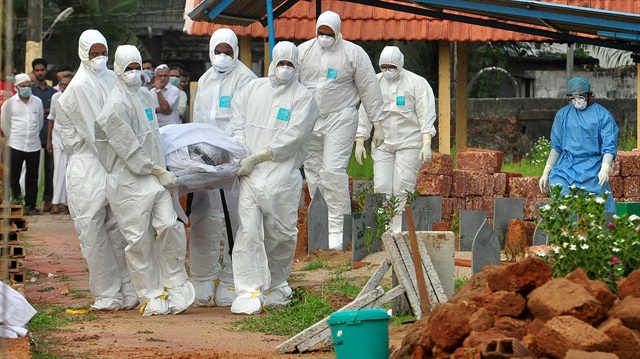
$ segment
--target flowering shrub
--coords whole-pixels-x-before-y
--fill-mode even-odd
[[[617,280],[625,277],[634,270],[640,268],[640,217],[633,215],[613,216],[611,222],[611,216],[605,213],[604,204],[609,192],[600,197],[574,186],[570,186],[570,193],[566,195],[561,194],[561,186],[550,187],[550,203],[540,208],[540,215],[543,220],[541,228],[551,235],[550,243],[553,247],[547,258],[552,267],[555,276],[564,276],[581,267],[590,279],[600,280],[608,284],[611,289],[615,290]],[[540,256],[547,256],[541,252]]]
[[[527,153],[526,156],[532,164],[537,166],[540,165],[544,166],[546,163],[548,157],[551,149],[551,141],[543,137],[539,137],[535,143],[530,153]]]

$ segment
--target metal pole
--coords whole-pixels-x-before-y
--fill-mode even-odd
[[[270,59],[272,59],[272,55],[273,49],[275,45],[275,33],[274,26],[273,9],[273,5],[272,0],[266,0],[267,11],[268,27],[268,32],[270,51]]]
[[[567,81],[571,79],[573,77],[574,65],[574,45],[575,44],[571,43],[567,45],[566,67],[566,73]]]
[[[322,0],[316,0],[316,20],[319,17],[322,12]]]

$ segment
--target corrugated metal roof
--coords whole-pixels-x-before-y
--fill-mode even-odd
[[[225,8],[223,12],[216,16],[215,23],[226,25],[233,25],[246,26],[262,19],[267,12],[266,1],[258,0],[248,1],[233,1]],[[205,0],[196,5],[205,11],[196,12],[190,15],[193,21],[211,21],[207,13],[214,8],[224,2],[224,0]],[[279,6],[287,0],[272,0],[274,9]],[[195,6],[189,9],[185,9],[188,14]]]
[[[458,22],[438,19],[338,0],[322,0],[322,11],[331,10],[337,12],[342,18],[342,34],[345,39],[368,41],[415,40],[485,41],[543,41],[549,38],[539,36]],[[275,20],[275,35],[277,39],[304,40],[315,36],[315,1],[300,1]],[[248,26],[227,26],[205,22],[193,22],[186,20],[184,31],[189,35],[208,36],[221,27],[229,27],[235,31],[238,36],[250,36],[256,38],[268,38],[267,28],[258,23],[254,23]],[[577,6],[613,11],[640,14],[640,1],[634,0],[548,0],[543,3]],[[387,3],[419,7],[404,1],[389,1]],[[196,0],[187,0],[185,11],[189,12],[194,6],[188,4]],[[453,11],[447,11],[454,14],[486,18]],[[255,8],[258,2],[264,3],[264,0],[254,0],[250,2]],[[488,2],[507,1],[505,0],[484,0]],[[540,29],[550,29],[541,24]]]

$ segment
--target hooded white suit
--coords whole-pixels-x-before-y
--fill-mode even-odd
[[[235,297],[231,260],[228,250],[229,245],[223,227],[224,219],[220,191],[216,190],[198,191],[193,193],[189,250],[190,256],[190,271],[196,292],[196,304],[203,306],[214,305],[229,306]],[[193,122],[212,124],[226,131],[232,110],[231,106],[234,95],[250,81],[258,77],[238,59],[238,39],[232,30],[224,28],[216,31],[211,37],[209,50],[210,60],[214,63],[214,50],[221,42],[230,45],[234,53],[232,66],[222,73],[215,65],[205,72],[198,82],[198,89],[194,103]],[[234,236],[238,226],[238,190],[224,191],[233,232]],[[219,263],[220,241],[225,239],[225,248],[223,256],[224,271]],[[217,283],[214,296],[214,280]]]
[[[351,213],[350,200],[346,170],[352,152],[354,139],[358,125],[357,107],[360,102],[372,121],[382,121],[383,99],[373,66],[366,52],[359,46],[343,39],[340,32],[341,22],[339,15],[329,10],[319,16],[316,25],[316,30],[324,25],[332,29],[335,34],[335,42],[329,47],[323,48],[316,37],[299,45],[300,63],[300,82],[312,92],[320,111],[309,145],[309,153],[304,163],[305,174],[309,187],[310,195],[314,196],[317,188],[319,188],[328,205],[330,242],[332,234],[339,239],[341,248],[343,225],[343,215]]]
[[[57,126],[65,150],[69,156],[66,177],[68,204],[80,242],[83,255],[87,263],[90,275],[89,283],[91,292],[95,299],[94,308],[111,310],[136,307],[138,301],[130,281],[124,254],[126,242],[118,228],[106,198],[106,173],[97,156],[94,135],[94,123],[115,81],[115,74],[104,66],[96,66],[96,58],[89,60],[89,51],[93,44],[101,44],[107,47],[106,39],[96,30],[87,30],[80,35],[78,49],[81,65],[68,87],[58,100]]]
[[[291,290],[287,282],[292,269],[297,237],[297,215],[302,183],[299,168],[306,156],[307,144],[318,114],[318,109],[311,92],[298,82],[297,75],[287,81],[281,81],[276,76],[276,65],[283,60],[291,62],[297,73],[298,59],[296,46],[289,42],[280,42],[273,49],[273,58],[269,70],[269,77],[254,80],[235,96],[233,103],[233,115],[229,127],[233,136],[246,146],[248,158],[264,153],[270,159],[256,164],[248,174],[240,177],[239,216],[239,227],[234,246],[232,263],[236,291],[238,295],[231,308],[232,312],[250,314],[260,312],[262,305],[284,305]]]
[[[95,124],[95,134],[99,157],[107,172],[107,197],[127,242],[125,253],[133,284],[138,296],[144,304],[168,292],[168,309],[174,313],[182,312],[193,302],[194,294],[185,269],[186,238],[183,224],[177,220],[169,192],[153,174],[154,166],[165,168],[164,153],[158,129],[158,122],[154,110],[154,100],[148,91],[140,88],[142,73],[137,73],[138,81],[129,85],[124,82],[125,77],[137,74],[125,72],[126,67],[135,62],[141,67],[141,56],[136,47],[129,45],[119,46],[115,54],[114,68],[118,78]],[[146,305],[143,315],[167,314],[166,310],[155,311],[152,305]],[[155,239],[152,228],[158,233]]]
[[[388,196],[395,195],[399,198],[399,214],[393,219],[392,230],[400,232],[402,223],[402,212],[406,198],[407,190],[414,191],[418,172],[423,161],[420,158],[420,152],[423,146],[423,135],[429,134],[429,138],[434,136],[436,132],[434,125],[436,118],[434,94],[426,79],[407,70],[403,69],[404,56],[396,46],[386,46],[380,54],[379,64],[394,65],[397,69],[397,77],[391,80],[384,77],[382,72],[377,75],[384,99],[384,113],[385,119],[382,123],[386,140],[380,147],[376,148],[372,146],[371,155],[374,161],[374,191]],[[368,138],[371,130],[371,123],[364,110],[360,107],[359,114],[360,120],[356,137]]]

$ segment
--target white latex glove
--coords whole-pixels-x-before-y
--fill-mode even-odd
[[[384,132],[382,128],[381,121],[373,121],[372,123],[374,127],[373,144],[377,149],[381,144],[385,143],[384,142]]]
[[[605,184],[605,183],[609,181],[609,175],[613,158],[612,154],[606,154],[604,155],[602,164],[601,169],[598,175],[599,182],[597,183],[601,186]]]
[[[551,170],[557,161],[560,154],[555,149],[551,149],[549,156],[541,177],[539,181],[539,188],[542,193],[546,193],[549,185],[549,175]]]
[[[365,141],[363,137],[357,137],[356,139],[355,158],[357,162],[361,165],[363,164],[362,159],[362,158],[366,159],[367,157],[366,150],[364,146],[364,141]]]
[[[237,175],[240,176],[248,175],[257,164],[266,161],[271,160],[272,158],[271,150],[267,147],[249,156],[242,159],[239,163],[240,168],[239,169]]]
[[[172,172],[168,171],[160,166],[154,165],[152,169],[151,174],[157,177],[159,181],[165,188],[169,188],[177,186],[177,181],[176,177]]]
[[[423,146],[421,150],[418,158],[424,162],[430,162],[432,158],[431,141],[431,134],[427,133],[423,134]]]

